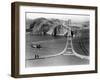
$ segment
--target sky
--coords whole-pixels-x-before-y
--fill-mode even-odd
[[[89,21],[90,17],[89,15],[79,14],[61,14],[47,13],[33,13],[35,12],[31,13],[33,12],[29,12],[27,13],[26,14],[26,19],[34,19],[42,17],[47,18],[53,18],[65,20],[71,19],[72,22],[84,22]]]

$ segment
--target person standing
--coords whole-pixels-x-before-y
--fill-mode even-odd
[[[71,36],[73,39],[73,31],[71,29]]]

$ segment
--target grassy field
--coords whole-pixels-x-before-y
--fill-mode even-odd
[[[63,37],[54,37],[50,36],[46,35],[48,36],[34,35],[29,35],[27,34],[26,38],[27,36],[26,40],[27,38],[26,43],[26,59],[34,58],[35,54],[38,54],[40,57],[45,56],[54,55],[60,52],[64,49],[66,44],[67,38]],[[39,43],[40,44],[42,48],[32,48],[31,45],[33,43]]]
[[[28,60],[29,59],[33,59],[37,53],[39,56],[40,57],[54,55],[58,54],[60,52],[64,49],[66,45],[67,39],[66,37],[59,36],[55,37],[47,35],[45,36],[38,35],[34,35],[26,34],[26,59],[25,57],[26,61],[26,67],[33,67],[48,66],[56,66],[71,65],[76,65],[89,64],[89,60],[82,59],[74,55],[61,55],[49,58],[42,59]],[[38,43],[42,46],[41,47],[40,49],[34,48],[31,47],[32,42],[33,43]],[[67,53],[68,52],[64,53],[67,54]]]
[[[80,34],[82,35],[80,37],[76,37],[72,40],[73,44],[73,47],[75,51],[79,54],[87,56],[89,56],[89,30],[87,29],[88,30],[83,30],[79,31],[82,32]]]

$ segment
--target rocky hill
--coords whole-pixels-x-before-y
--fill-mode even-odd
[[[65,25],[64,24],[65,21],[57,19],[52,19],[54,18],[49,19],[43,18],[38,18],[36,19],[28,21],[30,20],[28,20],[26,24],[27,25],[27,29],[31,29],[29,30],[34,34],[46,34],[53,35],[55,33],[57,35],[62,35],[66,33],[67,31],[67,27],[69,26]],[[31,24],[30,25],[30,23],[31,23]]]
[[[70,23],[71,23],[71,21],[70,19],[70,22],[69,22],[69,21],[62,20],[58,19],[51,18],[47,18],[39,17],[41,18],[37,18],[33,20],[27,20],[26,23],[26,30],[27,28],[29,32],[30,30],[32,34],[41,34],[46,35],[44,34],[55,35],[66,35],[67,31],[68,33],[68,29],[69,23]],[[86,23],[80,23],[76,24],[74,23],[73,25],[73,22],[71,25],[74,30],[75,26],[77,27],[75,28],[79,27],[77,28],[83,27],[87,27],[88,26],[89,28],[89,22],[84,22]]]

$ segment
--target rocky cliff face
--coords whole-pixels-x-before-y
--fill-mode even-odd
[[[64,35],[67,31],[68,26],[64,24],[65,21],[57,19],[52,19],[54,18],[50,19],[42,18],[39,18],[32,20],[30,25],[28,25],[28,27],[32,32],[34,34],[45,34],[54,35],[52,34],[56,33],[56,35]]]

